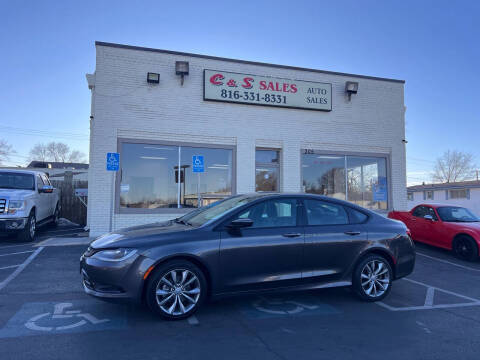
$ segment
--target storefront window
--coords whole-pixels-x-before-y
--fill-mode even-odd
[[[198,194],[201,200],[200,205],[206,205],[224,198],[232,194],[233,149],[201,147],[132,143],[121,143],[121,164],[119,192],[120,196],[120,208],[156,209],[161,208],[198,207]],[[192,155],[204,155],[204,173],[194,173],[192,169]],[[178,170],[180,162],[180,175]]]
[[[302,150],[302,167],[303,189],[304,192],[329,196],[340,199],[346,200],[370,209],[386,210],[388,205],[388,192],[387,181],[386,158],[380,157],[371,157],[317,154],[314,150]]]
[[[256,192],[279,192],[279,175],[280,171],[279,166],[279,157],[280,153],[278,150],[258,149],[256,151],[256,169],[255,176]]]
[[[373,209],[387,209],[387,188],[386,163],[385,158],[363,157],[347,156],[347,166],[348,200],[363,207]]]
[[[303,192],[329,196],[339,199],[345,200],[345,156],[333,156],[302,153],[302,164]]]

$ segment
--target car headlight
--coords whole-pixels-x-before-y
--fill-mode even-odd
[[[137,250],[135,249],[121,248],[117,248],[119,249],[113,249],[101,250],[93,254],[91,257],[99,260],[106,261],[113,261],[117,262],[119,261],[123,261],[131,257],[136,254]]]
[[[18,211],[24,210],[26,206],[26,201],[22,200],[10,200],[8,206],[8,212],[9,214],[13,214],[17,212]]]

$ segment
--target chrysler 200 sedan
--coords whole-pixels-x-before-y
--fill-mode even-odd
[[[191,316],[207,298],[246,292],[322,288],[336,286],[351,286],[362,300],[375,301],[383,299],[391,290],[392,282],[413,272],[415,260],[414,245],[404,224],[347,202],[321,196],[302,194],[252,194],[234,196],[170,221],[129,228],[104,235],[93,241],[80,259],[81,276],[86,293],[104,299],[146,302],[150,309],[166,319],[181,319]]]

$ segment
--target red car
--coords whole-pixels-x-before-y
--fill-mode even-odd
[[[480,219],[469,210],[463,207],[446,205],[420,204],[408,212],[393,211],[388,214],[388,217],[394,219],[402,221],[410,230],[413,240],[420,242],[454,251],[457,256],[463,259],[471,261],[475,260],[479,257],[480,239]]]

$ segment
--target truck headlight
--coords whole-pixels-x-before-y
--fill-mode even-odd
[[[97,252],[90,257],[93,258],[104,261],[112,261],[116,262],[123,261],[133,256],[137,251],[136,249],[120,248],[116,249],[112,249],[102,250]]]
[[[14,214],[18,211],[20,211],[25,210],[26,206],[26,201],[22,200],[10,200],[8,204],[8,213],[10,214]]]

